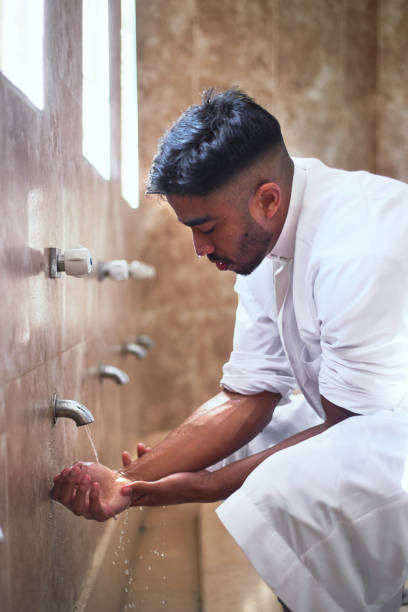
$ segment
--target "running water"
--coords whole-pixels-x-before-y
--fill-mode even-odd
[[[100,464],[98,455],[91,432],[90,433],[89,425],[85,425],[85,430],[89,440],[95,456],[97,464],[98,462]]]

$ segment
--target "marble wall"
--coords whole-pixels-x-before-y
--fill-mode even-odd
[[[378,4],[377,79],[376,115],[377,119],[376,156],[376,172],[405,181],[408,181],[408,146],[407,142],[408,126],[408,112],[407,108],[408,92],[408,0],[379,0]]]
[[[104,539],[110,528],[80,520],[48,500],[52,475],[78,458],[93,459],[86,432],[65,420],[52,427],[49,404],[52,392],[84,402],[96,416],[92,431],[102,461],[116,467],[122,448],[133,449],[140,436],[176,425],[206,398],[217,392],[221,368],[231,349],[234,311],[233,276],[195,258],[189,230],[178,225],[166,202],[144,195],[144,180],[160,136],[186,106],[199,101],[200,92],[208,86],[224,88],[237,84],[279,117],[291,154],[318,157],[330,164],[351,169],[368,169],[407,180],[407,49],[408,0],[143,0],[137,0],[141,207],[133,212],[119,196],[119,1],[111,0],[112,180],[105,182],[81,155],[81,0],[45,0],[45,69],[46,99],[44,112],[36,111],[10,82],[0,74],[0,174],[2,219],[0,225],[0,351],[0,525],[6,536],[0,547],[0,586],[2,609],[18,612],[26,607],[47,612],[90,609],[86,593],[92,590],[92,569],[114,554]],[[120,258],[145,260],[157,267],[157,280],[121,283],[63,277],[57,281],[48,277],[47,249],[51,246],[66,247],[79,243],[87,245],[95,260]],[[144,362],[127,358],[120,354],[120,345],[142,332],[153,336],[157,346]],[[108,380],[101,383],[93,373],[100,360],[124,368],[132,378],[131,384],[121,389]]]
[[[0,542],[0,606],[3,612],[31,609],[45,612],[72,611],[81,595],[92,559],[106,527],[79,519],[49,499],[52,477],[65,466],[80,458],[93,461],[94,456],[84,428],[77,428],[73,421],[61,419],[53,426],[50,401],[52,393],[84,403],[93,413],[96,421],[90,427],[101,461],[118,467],[122,448],[133,450],[140,430],[141,405],[138,399],[139,360],[121,354],[121,343],[132,340],[142,331],[139,313],[141,280],[118,283],[107,280],[99,283],[96,276],[50,278],[48,262],[49,247],[67,248],[81,244],[89,248],[95,262],[118,258],[137,259],[140,253],[140,231],[137,216],[120,197],[119,168],[119,3],[111,2],[112,42],[112,179],[107,183],[82,156],[81,111],[82,66],[81,61],[82,10],[80,1],[45,1],[45,109],[38,111],[13,84],[0,74],[0,180],[1,188],[0,257],[0,525],[6,539]],[[109,380],[101,382],[96,373],[100,362],[121,367],[130,375],[131,383],[122,389]]]

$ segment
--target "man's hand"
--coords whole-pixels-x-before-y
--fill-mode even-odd
[[[206,470],[202,470],[197,472],[182,472],[170,475],[155,481],[148,482],[140,481],[136,481],[123,487],[123,492],[132,495],[132,505],[137,506],[158,506],[179,504],[193,502],[211,502],[221,499],[218,495],[215,473]]]
[[[88,519],[93,519],[99,521],[104,521],[114,516],[129,507],[131,500],[131,495],[123,492],[123,486],[132,482],[123,477],[120,473],[100,464],[92,463],[77,462],[70,468],[66,468],[54,478],[54,486],[51,492],[52,499],[61,503],[78,516],[83,516]]]
[[[123,451],[122,454],[122,461],[123,467],[127,467],[131,465],[133,460],[129,452],[127,451]],[[137,446],[137,455],[138,459],[145,455],[150,449],[151,451],[150,447],[145,446],[143,443],[138,443]]]

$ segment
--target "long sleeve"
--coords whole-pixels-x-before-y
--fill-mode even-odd
[[[221,385],[228,390],[248,395],[264,391],[279,392],[284,399],[290,392],[296,388],[296,383],[282,346],[275,318],[273,283],[271,276],[271,263],[266,261],[249,277],[238,276],[235,289],[238,294],[238,303],[235,326],[233,348],[229,361],[224,365]],[[255,295],[264,295],[269,292],[266,309]]]

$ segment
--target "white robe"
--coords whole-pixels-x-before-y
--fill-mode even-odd
[[[408,574],[408,185],[364,172],[348,172],[332,169],[313,159],[294,159],[295,171],[288,216],[278,241],[272,252],[251,275],[237,278],[236,289],[239,295],[233,350],[221,382],[226,389],[249,395],[265,390],[280,392],[284,400],[263,432],[226,462],[257,452],[300,430],[310,427],[324,418],[320,396],[361,416],[347,419],[319,435],[272,455],[253,471],[242,486],[219,507],[217,514],[260,574],[294,612],[393,612],[399,609],[402,585]],[[303,395],[290,395],[298,387]]]

